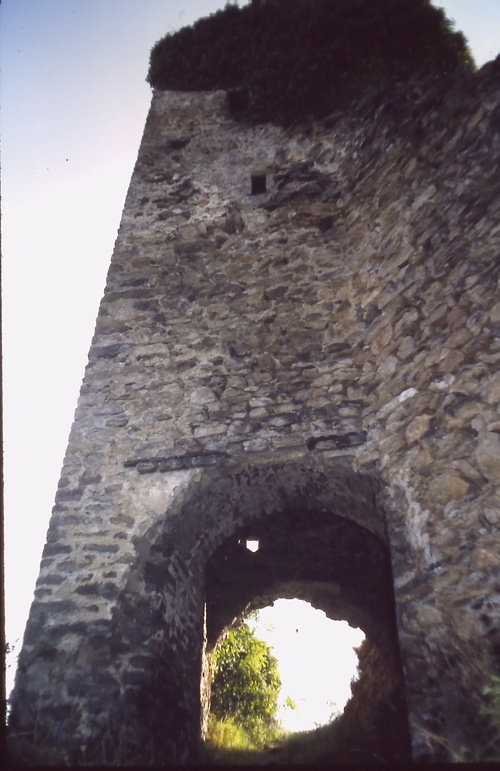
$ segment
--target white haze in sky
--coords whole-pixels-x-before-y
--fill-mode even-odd
[[[6,576],[6,638],[18,651],[32,598],[49,519],[112,250],[151,97],[151,91],[145,80],[150,49],[160,37],[226,5],[214,0],[3,0],[0,5],[1,73],[3,317],[5,570]],[[450,0],[440,3],[468,39],[478,64],[494,58],[500,50],[500,0]],[[11,689],[16,657],[10,657],[6,689]]]

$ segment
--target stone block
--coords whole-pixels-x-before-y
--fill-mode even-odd
[[[490,432],[479,434],[477,448],[474,452],[474,460],[481,472],[488,481],[495,482],[500,482],[500,436],[496,433]]]
[[[427,491],[425,495],[425,505],[431,509],[442,506],[453,500],[461,500],[469,491],[469,484],[459,474],[452,472],[440,474],[432,479],[428,484]]]

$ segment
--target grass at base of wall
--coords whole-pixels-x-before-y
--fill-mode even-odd
[[[264,752],[280,743],[288,734],[280,726],[270,726],[263,723],[259,723],[246,727],[240,725],[230,718],[218,720],[212,715],[209,721],[208,734],[203,746],[202,760],[208,764],[226,764],[230,763],[241,764],[253,763]]]
[[[250,765],[261,764],[298,765],[346,763],[379,764],[387,761],[361,742],[356,727],[344,714],[332,722],[312,731],[288,732],[279,727],[275,728],[262,726],[257,730],[247,729],[238,725],[231,720],[218,721],[211,717],[208,735],[202,749],[201,762],[207,765]]]

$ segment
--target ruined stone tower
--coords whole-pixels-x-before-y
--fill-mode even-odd
[[[195,760],[207,698],[204,655],[236,617],[281,597],[298,597],[364,630],[369,641],[369,691],[357,695],[360,726],[384,736],[388,760],[433,760],[450,757],[432,735],[474,759],[489,735],[481,693],[498,655],[500,423],[499,189],[500,99],[494,62],[477,74],[432,87],[420,82],[359,102],[349,111],[288,130],[269,125],[250,127],[233,120],[225,93],[155,92],[126,202],[68,446],[19,665],[10,720],[13,742],[38,748],[43,763],[183,763]],[[260,541],[257,553],[244,548],[248,537]]]

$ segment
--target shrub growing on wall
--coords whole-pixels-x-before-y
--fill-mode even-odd
[[[473,60],[462,33],[454,31],[443,10],[433,7],[428,0],[269,0],[254,2],[242,8],[229,4],[223,10],[163,38],[152,49],[147,80],[154,88],[186,91],[245,88],[249,101],[239,114],[245,120],[289,124],[310,117],[319,117],[362,93],[368,86],[377,84],[389,77],[403,78],[418,73],[440,75],[454,71],[458,67],[473,69]]]

